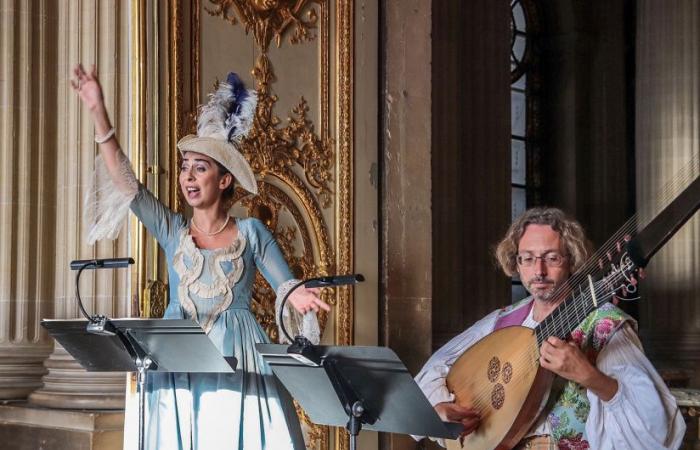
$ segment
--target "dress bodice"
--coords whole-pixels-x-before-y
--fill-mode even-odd
[[[237,311],[242,314],[249,314],[256,268],[260,271],[275,292],[293,277],[273,236],[260,220],[253,218],[235,218],[238,233],[234,242],[228,247],[211,250],[197,248],[189,232],[188,221],[180,214],[171,211],[165,207],[142,186],[131,204],[132,210],[164,249],[168,264],[169,276],[170,301],[165,313],[164,318],[191,318],[196,320],[208,334],[217,326],[217,322],[224,312]]]
[[[173,268],[179,279],[178,296],[181,306],[190,317],[196,318],[205,332],[209,332],[214,321],[223,311],[230,308],[241,309],[249,309],[252,293],[254,271],[243,271],[246,266],[244,254],[247,247],[247,240],[238,226],[239,231],[233,243],[228,247],[210,250],[197,248],[187,228],[183,228],[178,237],[178,245],[173,256]],[[247,253],[248,267],[252,264],[251,252]]]

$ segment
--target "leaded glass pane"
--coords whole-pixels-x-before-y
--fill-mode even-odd
[[[512,56],[515,60],[518,63],[522,62],[525,53],[526,45],[526,40],[525,36],[520,35],[516,35],[513,43],[512,50]]]
[[[512,220],[515,221],[526,209],[526,189],[519,187],[512,187]]]
[[[526,87],[527,79],[527,74],[523,74],[517,81],[511,84],[512,89],[516,89],[518,90],[525,91]],[[511,64],[511,71],[514,67],[514,64]]]
[[[527,31],[525,15],[522,5],[519,1],[514,1],[511,5],[515,29],[521,32],[525,32]]]
[[[525,138],[526,122],[526,98],[524,92],[515,91],[511,90],[511,131],[512,135]]]
[[[516,139],[511,139],[512,161],[512,177],[511,184],[526,185],[526,147],[524,141]]]

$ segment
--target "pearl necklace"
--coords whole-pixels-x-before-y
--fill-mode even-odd
[[[227,215],[226,219],[223,225],[217,230],[213,232],[206,232],[199,228],[195,223],[193,217],[191,220],[191,226],[200,233],[205,235],[208,236],[214,236],[222,232],[226,227],[229,221],[231,216]]]

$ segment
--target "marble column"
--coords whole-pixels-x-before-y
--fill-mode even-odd
[[[700,4],[691,0],[677,0],[665,2],[643,0],[638,3],[637,29],[636,124],[636,160],[637,206],[642,224],[660,211],[663,206],[697,175],[700,164],[700,43],[697,38],[700,28]],[[640,328],[647,352],[662,367],[695,369],[700,359],[700,297],[697,265],[700,260],[700,222],[696,216],[685,224],[654,258],[648,266],[648,277],[642,285],[644,298],[640,305]],[[695,163],[681,174],[678,173],[694,158]]]
[[[74,272],[70,271],[68,265],[71,260],[125,256],[129,254],[126,223],[118,240],[99,243],[89,247],[85,241],[87,231],[82,219],[84,194],[91,184],[96,150],[93,125],[88,114],[68,84],[73,65],[81,61],[87,68],[93,63],[97,65],[108,108],[119,139],[124,146],[128,143],[129,117],[129,5],[116,1],[98,1],[65,0],[57,3],[56,14],[59,31],[56,43],[56,114],[60,125],[56,133],[56,148],[57,158],[55,187],[56,195],[55,235],[61,237],[55,241],[55,262],[52,269],[55,282],[54,318],[80,318],[74,292]],[[87,373],[61,346],[57,346],[45,363],[48,373],[43,379],[43,387],[30,395],[30,403],[53,408],[106,409],[124,408],[125,376],[120,373]],[[81,278],[81,296],[88,312],[102,314],[112,317],[130,316],[129,271],[122,269],[115,271],[104,270],[84,272]]]
[[[56,107],[53,98],[55,92],[51,67],[55,58],[49,50],[49,45],[55,34],[55,25],[48,17],[53,2],[48,0],[29,2],[0,0],[0,400],[26,398],[29,393],[41,385],[41,377],[45,372],[42,362],[51,350],[51,342],[41,330],[39,321],[50,313],[52,302],[56,207],[54,200],[55,175],[52,170],[56,160],[55,147],[51,139],[56,130],[51,111]]]

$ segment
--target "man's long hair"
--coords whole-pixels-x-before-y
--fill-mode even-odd
[[[591,254],[592,246],[590,242],[586,237],[582,226],[576,221],[567,216],[562,210],[555,208],[536,207],[527,210],[510,226],[505,236],[497,246],[494,253],[497,260],[502,269],[507,276],[513,276],[517,271],[517,262],[518,244],[524,233],[527,226],[532,224],[539,225],[550,225],[554,231],[559,233],[561,241],[569,261],[571,273],[575,273],[583,264]]]

